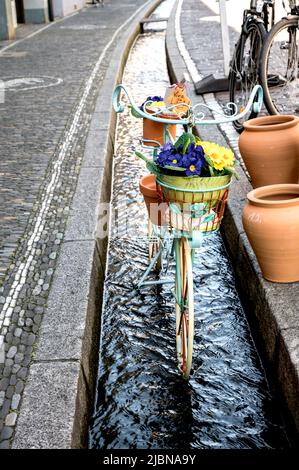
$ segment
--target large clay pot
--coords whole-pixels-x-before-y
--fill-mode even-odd
[[[140,190],[143,195],[144,199],[148,212],[149,217],[152,223],[156,225],[166,225],[168,224],[165,218],[165,214],[168,208],[168,204],[162,201],[162,199],[157,189],[156,176],[152,174],[141,177],[139,185]]]
[[[164,124],[162,123],[145,118],[143,118],[143,139],[153,141],[155,142],[149,142],[143,141],[144,145],[149,146],[158,146],[157,141],[161,145],[165,144],[164,133]],[[169,124],[168,129],[174,141],[176,138],[176,124]],[[156,116],[160,118],[171,119],[179,119],[174,116],[158,115],[160,116]],[[147,112],[151,113],[151,111],[147,109]]]
[[[247,195],[248,201],[243,212],[243,225],[251,245],[258,261],[264,277],[269,281],[286,283],[299,281],[299,185],[284,184],[261,187],[253,190]]]
[[[244,123],[244,130],[239,139],[239,148],[246,167],[252,179],[252,185],[254,188],[266,185],[277,184],[287,184],[298,183],[299,179],[299,118],[291,115],[273,115],[252,119]]]

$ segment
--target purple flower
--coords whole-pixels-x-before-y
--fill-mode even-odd
[[[186,167],[186,174],[189,176],[195,175],[199,176],[206,163],[204,156],[204,152],[202,146],[196,146],[192,142],[187,148],[182,160],[182,164],[185,169]]]
[[[175,146],[169,143],[163,145],[157,157],[156,161],[158,165],[162,167],[169,166],[185,168],[187,176],[199,176],[202,172],[206,164],[203,148],[201,146],[197,146],[193,143],[189,144],[184,154],[183,153],[183,145],[180,145],[176,150]]]

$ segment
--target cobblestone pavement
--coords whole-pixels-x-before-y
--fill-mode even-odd
[[[51,26],[33,37],[29,37],[0,55],[0,77],[6,84],[5,103],[0,105],[0,137],[1,149],[0,172],[0,349],[0,448],[10,448],[23,391],[39,328],[44,312],[55,266],[80,168],[88,126],[106,69],[109,65],[109,57],[117,41],[117,36],[101,59],[102,50],[112,38],[116,30],[146,2],[142,0],[106,0],[104,8],[91,7]],[[108,125],[103,121],[103,128]]]

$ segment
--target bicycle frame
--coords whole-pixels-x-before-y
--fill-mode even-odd
[[[157,249],[148,266],[135,287],[138,291],[143,287],[175,283],[176,339],[178,364],[184,378],[188,379],[191,369],[192,361],[194,330],[194,314],[193,275],[192,270],[193,266],[195,249],[201,247],[204,237],[216,232],[220,226],[226,204],[231,178],[225,179],[222,186],[190,189],[178,188],[167,183],[161,177],[156,179],[157,190],[161,192],[161,199],[167,202],[165,214],[166,227],[153,226],[154,237],[149,240],[151,244],[155,243]],[[260,85],[254,86],[245,109],[241,113],[237,113],[237,106],[233,103],[228,103],[225,109],[230,112],[230,116],[204,104],[189,106],[182,103],[163,108],[164,114],[160,111],[156,113],[148,113],[145,105],[142,110],[138,108],[126,86],[120,83],[116,88],[113,95],[113,108],[118,113],[123,112],[125,104],[119,100],[121,92],[125,93],[129,101],[132,113],[137,117],[162,123],[164,128],[164,143],[172,139],[168,126],[172,124],[178,124],[184,126],[190,133],[195,125],[207,125],[231,122],[247,115],[252,107],[257,113],[261,109],[263,101],[263,92]],[[175,262],[175,280],[166,278],[152,279],[146,279],[160,259],[163,273],[163,252],[167,255],[166,274],[169,263],[170,255],[174,256]],[[175,119],[168,115],[177,106],[185,106],[186,112]],[[205,110],[213,111],[219,117],[212,119],[205,119]],[[185,214],[182,210],[182,201],[187,204],[186,219]],[[153,148],[152,156],[155,161],[158,146]],[[177,224],[178,218],[182,221]]]
[[[246,32],[246,25],[248,21],[251,21],[253,15],[256,21],[263,22],[266,29],[268,31],[270,26],[272,27],[274,23],[274,16],[275,0],[251,0],[250,7],[249,9],[244,10],[243,15],[243,22],[242,27]],[[272,8],[273,13],[272,11],[271,26],[269,23],[269,8]]]

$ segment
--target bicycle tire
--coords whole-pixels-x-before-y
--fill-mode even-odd
[[[176,274],[175,283],[176,305],[176,343],[178,366],[184,378],[188,379],[191,371],[193,350],[194,334],[194,301],[193,284],[192,261],[191,249],[187,238],[182,238],[176,241],[175,251],[176,257]]]
[[[259,65],[262,47],[267,34],[264,24],[261,22],[252,21],[248,26],[247,31],[242,31],[241,35],[236,45],[234,54],[230,65],[229,82],[229,92],[230,102],[236,104],[238,112],[241,112],[245,107],[248,101],[251,92],[254,86],[259,83]],[[247,85],[249,73],[244,70],[244,64],[245,60],[244,56],[245,50],[245,46],[248,40],[255,45],[252,48],[255,55],[253,60],[257,63],[255,69],[251,75],[247,90]],[[239,134],[243,131],[243,120],[236,120],[232,123]],[[246,120],[256,117],[258,113],[254,112],[252,108],[249,116],[246,116]],[[241,86],[241,103],[238,97],[238,87]],[[232,109],[232,114],[236,110]],[[250,60],[252,61],[252,56]]]
[[[294,28],[298,31],[298,26],[299,16],[291,16],[293,17],[281,19],[270,31],[264,45],[260,65],[260,77],[264,95],[264,102],[269,114],[275,115],[276,114],[284,114],[283,109],[287,101],[281,92],[281,85],[282,83],[279,77],[280,75],[278,71],[279,67],[283,68],[283,64],[275,55],[275,61],[277,59],[277,66],[276,70],[277,74],[272,74],[271,63],[269,71],[269,58],[272,47],[279,34],[290,28]],[[291,110],[286,110],[285,114],[299,114],[299,108],[296,113]],[[287,69],[288,71],[289,64],[288,63]],[[276,82],[274,81],[276,76]],[[272,86],[270,85],[272,80]],[[289,102],[291,103],[291,97]],[[279,104],[281,99],[281,105]],[[298,70],[296,72],[298,75]],[[298,56],[297,61],[298,63]]]

